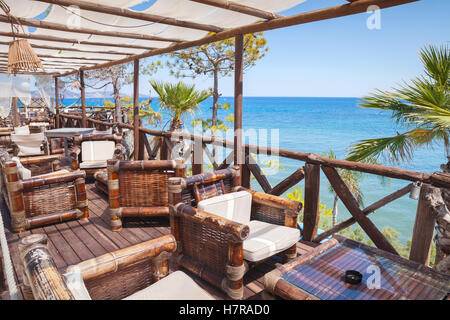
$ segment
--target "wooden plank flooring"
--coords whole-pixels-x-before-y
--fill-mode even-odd
[[[137,219],[128,221],[124,224],[124,228],[119,232],[110,231],[107,197],[95,188],[93,183],[86,185],[89,202],[89,219],[85,221],[75,220],[68,222],[37,228],[18,234],[11,232],[8,210],[2,199],[0,199],[1,212],[5,225],[7,238],[15,270],[16,281],[20,284],[22,283],[22,275],[20,271],[18,255],[18,244],[21,238],[37,233],[45,233],[49,240],[48,245],[58,268],[63,268],[69,265],[142,242],[162,236],[170,233],[169,220],[165,218],[154,219],[150,222]],[[264,274],[274,269],[282,261],[275,257],[249,271],[244,278],[244,299],[273,299],[273,297],[264,291],[263,280]],[[189,275],[218,300],[227,298],[222,292],[203,281],[198,279],[194,274]],[[312,248],[310,244],[298,242],[297,247],[298,254],[303,254]],[[2,295],[0,291],[0,300]]]

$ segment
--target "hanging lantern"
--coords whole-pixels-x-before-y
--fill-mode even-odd
[[[20,39],[9,42],[8,66],[7,74],[15,74],[19,72],[27,71],[31,72],[35,72],[39,69],[41,69],[45,72],[44,68],[41,61],[32,48],[26,39]]]

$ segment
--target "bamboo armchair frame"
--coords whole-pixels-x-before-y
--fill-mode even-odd
[[[204,174],[195,175],[187,178],[169,178],[170,223],[171,231],[177,241],[178,249],[175,255],[175,261],[204,280],[221,289],[233,299],[241,299],[243,295],[243,278],[248,269],[256,264],[244,262],[243,253],[243,242],[248,236],[250,231],[248,226],[215,215],[195,208],[199,201],[222,194],[238,191],[246,191],[252,193],[252,206],[251,219],[297,228],[297,217],[302,207],[301,203],[251,190],[235,185],[239,174],[239,167],[231,167],[226,169]],[[279,254],[287,261],[296,257],[296,244]]]
[[[113,231],[119,231],[122,227],[122,218],[133,217],[147,218],[157,216],[169,216],[169,204],[168,183],[169,177],[185,177],[186,166],[182,159],[174,160],[152,160],[122,161],[115,159],[107,160],[107,165],[108,180],[107,184],[111,222],[111,227]]]
[[[13,232],[20,232],[34,227],[61,222],[77,218],[88,218],[88,203],[85,185],[85,173],[80,171],[65,173],[57,173],[48,175],[41,177],[33,177],[29,179],[21,179],[18,171],[17,162],[11,161],[8,154],[4,151],[0,152],[1,176],[0,178],[2,195],[9,209],[11,220],[11,224]],[[46,160],[57,158],[61,156],[49,156]],[[36,162],[36,159],[31,157],[30,162]],[[22,164],[26,159],[21,159]]]
[[[113,159],[123,160],[125,156],[125,151],[122,145],[122,138],[121,134],[87,134],[85,135],[78,135],[74,137],[73,142],[74,144],[70,151],[69,157],[70,155],[71,168],[74,170],[78,170],[80,165],[81,147],[81,143],[85,141],[111,141],[115,142],[115,149]],[[105,169],[103,168],[93,168],[91,169],[83,169],[88,177],[93,176],[97,171]]]
[[[66,283],[62,273],[79,270],[90,296],[94,300],[116,300],[125,298],[134,293],[167,276],[169,272],[168,259],[171,253],[176,250],[176,241],[172,235],[167,235],[99,256],[65,268],[61,273],[56,266],[47,246],[47,237],[43,234],[35,234],[21,239],[19,249],[24,277],[23,291],[25,300],[73,300],[74,298]]]

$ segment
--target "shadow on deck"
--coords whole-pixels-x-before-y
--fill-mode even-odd
[[[107,196],[97,190],[93,184],[86,184],[89,202],[89,221],[76,220],[34,229],[18,234],[11,231],[8,209],[2,199],[0,199],[1,211],[5,226],[8,243],[15,271],[16,280],[20,287],[19,294],[22,295],[21,289],[22,275],[19,262],[18,245],[20,239],[28,235],[38,233],[45,233],[48,237],[48,245],[58,268],[62,268],[110,252],[165,235],[170,233],[169,219],[165,217],[145,221],[141,220],[125,220],[124,227],[119,233],[111,231],[109,223],[108,201]],[[274,257],[249,271],[244,278],[244,300],[275,299],[271,295],[264,291],[263,280],[264,274],[274,269],[277,264],[282,262],[280,258]],[[226,295],[214,287],[199,279],[194,274],[189,275],[201,286],[217,299],[227,299]],[[299,242],[297,246],[297,254],[303,254],[313,248],[307,244]],[[175,270],[171,265],[171,271]],[[8,295],[3,294],[5,299]],[[188,275],[189,271],[184,270]],[[0,292],[0,299],[3,297]]]

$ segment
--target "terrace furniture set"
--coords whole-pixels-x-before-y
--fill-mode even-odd
[[[145,242],[67,267],[62,273],[57,269],[46,245],[45,235],[34,234],[21,240],[20,249],[24,267],[25,298],[52,299],[214,299],[189,276],[180,270],[169,274],[168,259],[172,254],[175,268],[181,267],[225,292],[231,299],[241,299],[243,295],[243,279],[248,270],[275,255],[280,255],[286,264],[265,275],[265,286],[268,291],[285,299],[343,299],[350,296],[346,293],[357,294],[358,299],[389,298],[443,298],[450,289],[450,278],[427,270],[423,271],[421,286],[433,283],[433,290],[419,297],[410,287],[395,286],[395,278],[402,277],[414,285],[419,275],[402,266],[409,266],[407,260],[339,237],[335,237],[306,254],[296,258],[296,245],[300,238],[300,231],[297,227],[297,218],[302,208],[302,203],[247,189],[236,184],[240,167],[231,167],[213,172],[186,177],[186,166],[181,158],[176,160],[153,160],[125,161],[120,135],[108,133],[75,135],[70,153],[72,171],[60,170],[61,155],[41,155],[35,145],[26,150],[20,143],[18,157],[12,157],[4,147],[0,149],[1,191],[10,212],[12,230],[18,232],[38,226],[80,218],[88,218],[88,206],[85,183],[86,176],[94,176],[97,189],[108,195],[111,230],[119,231],[124,227],[123,220],[132,217],[147,220],[157,216],[170,216],[171,235]],[[383,266],[383,287],[376,291],[366,292],[367,286],[346,288],[340,277],[348,266],[356,262],[360,269],[372,263]],[[397,262],[396,269],[388,267]],[[329,286],[339,289],[330,292]]]

